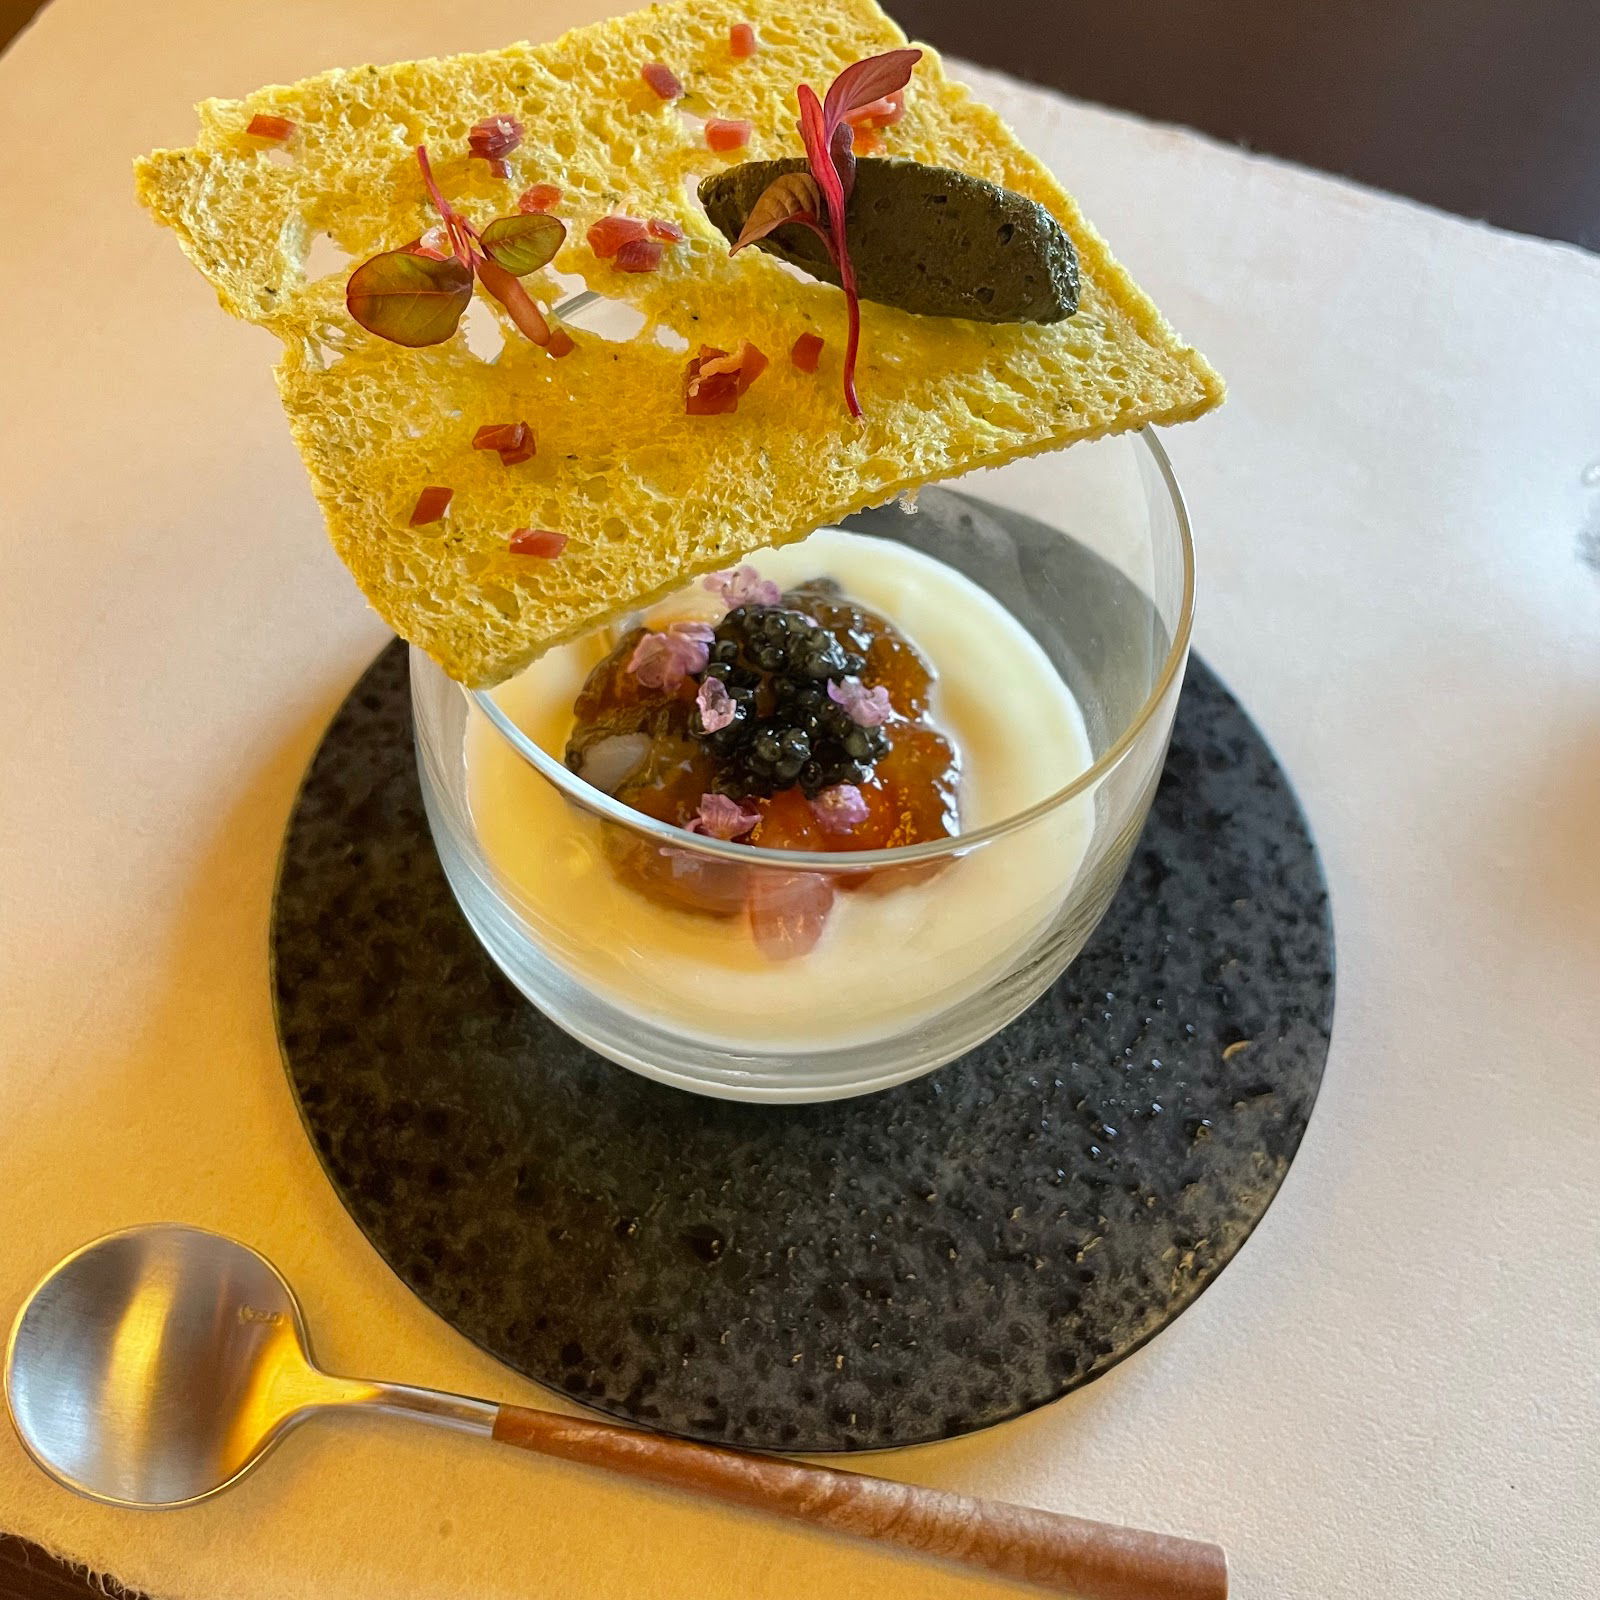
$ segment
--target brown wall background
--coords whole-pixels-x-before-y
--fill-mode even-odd
[[[885,0],[907,30],[945,50],[1091,100],[1169,121],[1504,226],[1600,249],[1600,0]],[[39,9],[40,0],[0,0],[0,45]],[[135,0],[158,15],[161,0]]]

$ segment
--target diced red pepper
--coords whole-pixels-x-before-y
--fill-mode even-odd
[[[562,190],[553,184],[542,182],[530,186],[519,198],[517,204],[518,211],[524,213],[541,213],[550,211],[562,198]]]
[[[748,144],[753,132],[753,125],[750,121],[741,119],[726,119],[714,117],[707,120],[704,126],[704,136],[707,147],[712,151],[725,152],[743,148]]]
[[[473,438],[473,449],[498,451],[505,466],[519,464],[533,458],[536,453],[536,442],[532,431],[524,420],[513,423],[488,424],[479,428]]]
[[[414,527],[426,525],[440,520],[452,499],[453,489],[441,486],[429,486],[422,489],[410,518],[410,525]]]
[[[664,101],[671,101],[680,98],[684,92],[682,84],[674,72],[663,63],[653,62],[643,66],[640,73],[647,85]]]
[[[556,358],[563,358],[575,349],[575,343],[568,332],[560,325],[553,325],[546,348],[548,354]]]
[[[795,342],[791,351],[791,361],[796,368],[806,373],[815,373],[825,341],[818,335],[809,331],[801,335]]]
[[[280,142],[287,141],[297,130],[297,124],[290,120],[272,114],[254,114],[245,130],[249,136]]]
[[[665,245],[658,239],[646,237],[627,240],[618,248],[612,260],[613,271],[632,273],[650,273],[658,268],[665,250]]]
[[[511,534],[508,541],[508,548],[511,554],[553,559],[561,555],[568,542],[568,537],[548,530],[520,529]]]
[[[509,167],[503,158],[521,144],[525,132],[522,123],[508,114],[499,114],[482,120],[475,124],[469,134],[469,149],[471,157],[485,160],[496,177],[509,177]]]
[[[905,110],[905,93],[903,89],[859,107],[845,115],[844,120],[856,128],[880,128],[897,122],[903,117]]]
[[[758,45],[756,31],[753,25],[747,22],[735,23],[730,29],[729,40],[730,54],[736,59],[746,59],[757,53]]]
[[[689,363],[685,379],[686,413],[690,415],[710,415],[730,413],[736,410],[738,399],[767,367],[769,358],[748,341],[744,341],[735,355],[719,348],[704,346]]]
[[[670,244],[682,243],[686,238],[686,232],[677,224],[667,219],[651,218],[646,225],[649,236]]]
[[[717,347],[703,346],[690,361],[685,376],[686,413],[690,415],[711,415],[731,412],[737,409],[738,390],[737,385],[738,371],[736,362],[730,363],[727,352]]]
[[[600,259],[609,259],[615,256],[619,248],[628,242],[648,237],[648,227],[645,221],[619,214],[611,214],[601,218],[588,229],[587,238],[590,247]]]
[[[852,127],[852,150],[858,156],[871,156],[879,153],[886,147],[878,131],[899,121],[905,113],[905,91],[902,89],[862,106],[847,114],[844,120]]]
[[[758,377],[766,370],[770,363],[766,355],[746,340],[742,345],[740,353],[740,379],[738,387],[739,394],[743,394]]]
[[[685,406],[686,414],[692,416],[705,416],[732,413],[737,410],[737,388],[731,375],[724,375],[706,380],[693,391],[686,394]]]
[[[510,114],[497,114],[477,122],[469,132],[469,145],[473,155],[482,158],[499,157],[509,153],[521,143],[525,130],[520,121]]]

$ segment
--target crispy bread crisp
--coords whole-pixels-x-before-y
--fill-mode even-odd
[[[282,338],[279,390],[337,550],[380,615],[467,685],[500,682],[558,641],[764,545],[785,543],[906,488],[1107,433],[1193,418],[1220,401],[1223,384],[1201,356],[1181,343],[1044,167],[927,52],[913,76],[905,118],[884,131],[885,153],[958,168],[1036,198],[1066,226],[1082,259],[1081,310],[1060,325],[983,325],[865,304],[859,385],[866,420],[850,420],[838,383],[846,309],[837,289],[802,280],[756,250],[734,259],[693,198],[698,179],[737,160],[797,155],[795,85],[808,80],[820,93],[846,64],[904,42],[872,0],[675,0],[531,47],[337,72],[202,106],[196,147],[155,153],[137,163],[138,193],[216,288],[224,308]],[[437,347],[406,349],[363,332],[343,305],[352,265],[414,239],[434,223],[412,150],[426,144],[445,195],[478,225],[515,209],[518,194],[539,180],[559,185],[569,236],[553,267],[523,280],[535,298],[549,305],[577,288],[570,275],[644,313],[644,329],[622,342],[574,328],[577,350],[557,361],[509,326],[497,359],[473,354],[465,328]],[[747,338],[773,360],[731,415],[684,415],[685,342],[735,349]],[[653,275],[619,273],[586,246],[587,227],[609,211],[676,220],[689,234]],[[505,112],[527,128],[502,180],[467,152],[471,126]],[[470,443],[480,424],[524,419],[538,438],[536,459],[512,467]],[[755,130],[747,151],[721,156],[706,150],[696,117],[748,118]],[[571,542],[555,561],[510,554],[507,534],[526,527],[559,530]],[[455,490],[444,519],[413,529],[408,520],[423,485]],[[678,103],[661,101],[640,77],[642,64],[666,62],[688,91]],[[339,270],[308,279],[304,262],[321,233],[352,259]],[[257,113],[290,119],[298,130],[284,150],[245,133]],[[828,341],[815,376],[796,370],[786,352],[806,330]],[[754,21],[762,48],[746,61],[730,56],[729,26]],[[466,322],[492,315],[480,294]]]

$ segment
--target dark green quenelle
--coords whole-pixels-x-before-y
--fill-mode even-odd
[[[1078,307],[1079,281],[1076,253],[1064,229],[1043,207],[1017,193],[954,170],[907,161],[868,158],[857,161],[855,186],[846,213],[847,239],[861,297],[917,314],[958,317],[985,322],[1056,322],[1072,316]],[[758,197],[777,176],[808,170],[805,160],[747,162],[702,181],[698,193],[712,223],[733,243]],[[818,278],[837,285],[840,277],[818,236],[803,225],[786,225],[756,245]]]

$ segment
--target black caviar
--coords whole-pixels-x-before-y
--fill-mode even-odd
[[[781,606],[742,606],[730,611],[715,631],[704,676],[721,680],[735,706],[735,721],[709,734],[695,712],[690,731],[710,749],[717,761],[715,789],[734,798],[768,796],[797,783],[808,798],[836,784],[863,782],[890,745],[882,727],[860,727],[828,694],[828,685],[860,673],[866,661],[802,612]]]

